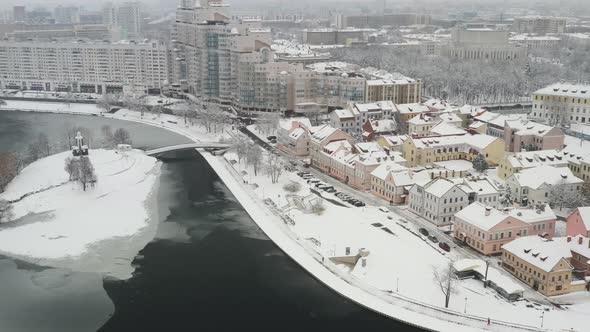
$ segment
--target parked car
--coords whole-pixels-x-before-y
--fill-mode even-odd
[[[329,193],[335,193],[336,191],[336,189],[332,188],[328,188],[326,191]]]
[[[315,179],[312,178],[312,179],[307,180],[307,183],[311,184],[315,184],[320,182],[319,180]]]
[[[278,138],[275,136],[267,136],[267,140],[272,141],[272,140],[276,140]]]
[[[440,248],[447,252],[450,252],[450,246],[445,242],[440,242],[439,245]]]
[[[429,236],[429,232],[424,228],[420,228],[419,231],[421,234],[428,237]]]
[[[297,166],[298,165],[296,161],[292,160],[290,160],[289,163],[294,166]]]
[[[436,236],[432,235],[428,237],[429,240],[434,243],[438,243],[439,241]]]

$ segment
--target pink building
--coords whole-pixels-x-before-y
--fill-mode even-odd
[[[566,234],[569,236],[584,235],[582,236],[590,237],[590,207],[579,207],[570,214],[567,219]]]
[[[553,149],[560,150],[564,147],[564,134],[559,128],[533,122],[528,120],[519,119],[517,120],[506,120],[504,130],[504,140],[506,145],[505,150],[511,152],[520,152],[524,149],[531,150],[549,150]]]
[[[307,118],[293,118],[280,121],[277,136],[277,148],[285,152],[294,157],[304,157],[310,155],[310,141],[311,133],[310,128],[312,128],[310,122]]]
[[[501,210],[489,207],[479,202],[475,202],[455,214],[454,228],[454,237],[458,240],[463,242],[484,255],[501,254],[503,245],[517,238],[532,235],[539,235],[549,239],[554,237],[556,217],[551,208],[547,205],[540,209],[517,208]]]

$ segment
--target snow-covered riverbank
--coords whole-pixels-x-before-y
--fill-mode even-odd
[[[157,229],[157,206],[155,198],[159,182],[160,163],[140,151],[90,150],[90,158],[94,165],[98,181],[95,187],[84,192],[79,183],[67,181],[69,177],[64,168],[64,160],[72,153],[63,152],[37,161],[25,168],[9,185],[0,197],[13,202],[13,221],[0,225],[0,252],[15,257],[41,265],[69,268],[78,271],[103,273],[122,279],[130,278],[134,269],[130,264],[139,251],[154,237]]]

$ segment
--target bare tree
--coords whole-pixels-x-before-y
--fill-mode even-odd
[[[12,180],[18,173],[15,154],[11,153],[0,153],[0,191],[1,193],[4,189]]]
[[[278,128],[280,119],[280,115],[277,113],[270,113],[262,116],[257,120],[257,124],[256,126],[259,131],[266,135],[269,135],[275,133]]]
[[[109,112],[114,104],[115,106],[119,98],[115,95],[110,93],[107,93],[103,95],[97,100],[97,106],[102,109],[103,109],[107,112]]]
[[[65,163],[64,170],[68,173],[69,177],[69,181],[76,181],[78,180],[79,172],[79,159],[77,158],[69,157],[65,159]]]
[[[288,192],[291,193],[295,193],[300,191],[301,189],[301,184],[297,182],[293,182],[293,181],[283,186],[283,189]]]
[[[323,204],[323,199],[318,199],[312,203],[311,211],[318,216],[323,214],[325,210],[325,208]]]
[[[273,154],[269,154],[266,161],[266,171],[267,173],[270,177],[273,184],[278,182],[281,175],[284,169],[284,164],[281,158],[277,155]]]
[[[48,136],[44,133],[40,133],[38,136],[36,144],[38,145],[39,153],[40,151],[41,156],[48,157],[51,153],[51,144],[50,144]]]
[[[258,170],[260,167],[263,161],[263,154],[261,148],[257,145],[253,143],[247,147],[246,157],[248,165],[249,164],[253,167],[254,171],[254,174],[257,175]]]
[[[433,269],[433,278],[435,282],[439,287],[441,291],[445,298],[445,308],[448,308],[452,293],[453,294],[457,292],[456,288],[457,278],[455,272],[454,265],[453,261],[449,261],[447,265],[441,266],[443,267]]]
[[[232,149],[236,152],[238,158],[238,162],[241,163],[242,160],[246,160],[248,152],[249,144],[247,139],[238,138],[234,141]]]
[[[114,144],[114,135],[112,129],[109,125],[103,125],[101,128],[102,135],[103,137],[102,142],[102,146],[108,148],[112,148]]]
[[[30,143],[32,144],[29,144],[27,149],[28,161],[29,164],[36,161],[41,158],[42,154],[42,151],[41,151],[39,146],[35,143]]]
[[[89,158],[85,156],[79,157],[78,166],[78,181],[82,186],[85,192],[88,186],[89,185],[93,186],[97,179],[96,177],[94,168]]]
[[[118,144],[132,144],[131,136],[128,130],[127,130],[123,128],[118,128],[113,135],[113,142],[115,145]]]

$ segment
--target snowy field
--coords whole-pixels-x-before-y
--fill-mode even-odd
[[[42,265],[65,267],[83,271],[105,272],[120,278],[131,277],[132,268],[128,265],[133,258],[154,236],[157,222],[152,216],[156,214],[153,198],[158,184],[160,165],[155,158],[146,156],[140,151],[119,152],[112,150],[91,150],[90,155],[98,180],[96,186],[84,192],[78,182],[68,182],[69,175],[64,171],[64,160],[72,153],[64,152],[44,158],[26,167],[8,186],[0,199],[17,200],[13,205],[14,213],[13,221],[0,225],[0,252]]]

